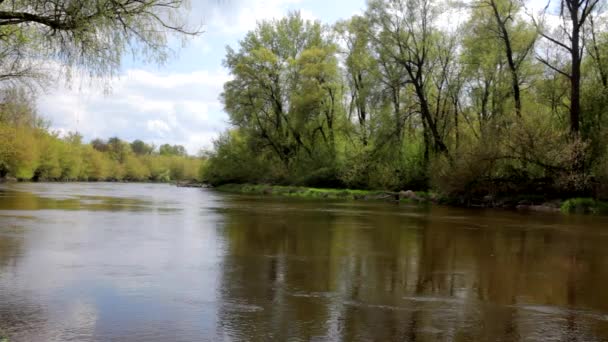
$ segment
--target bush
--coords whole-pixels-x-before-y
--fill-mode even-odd
[[[215,186],[224,184],[235,183],[257,183],[262,181],[272,173],[270,165],[274,163],[264,159],[264,155],[254,154],[248,147],[247,142],[243,136],[237,131],[230,131],[221,135],[219,139],[215,141],[215,152],[210,155],[208,159],[207,165],[204,169],[203,180]]]
[[[608,203],[599,201],[589,198],[574,198],[564,202],[561,208],[561,211],[566,214],[608,214]]]

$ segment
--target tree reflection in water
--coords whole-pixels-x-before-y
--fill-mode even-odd
[[[548,340],[594,341],[608,339],[608,296],[602,287],[608,279],[606,239],[583,222],[571,222],[561,217],[536,217],[493,212],[468,212],[438,208],[407,214],[401,209],[388,207],[356,208],[333,205],[326,206],[308,202],[262,204],[242,202],[225,212],[226,224],[219,231],[227,240],[227,250],[222,268],[221,297],[224,302],[259,308],[251,311],[220,308],[220,320],[225,333],[235,339],[262,340],[272,339],[397,341]]]

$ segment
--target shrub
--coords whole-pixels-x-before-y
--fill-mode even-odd
[[[561,211],[566,214],[608,214],[608,203],[599,201],[589,198],[574,198],[564,202],[561,208]]]

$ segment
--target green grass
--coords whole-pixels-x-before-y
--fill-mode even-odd
[[[606,202],[599,201],[589,198],[574,198],[564,202],[561,207],[561,211],[566,214],[601,214],[605,215],[608,214],[608,203]]]
[[[230,184],[217,187],[215,189],[222,192],[243,194],[264,195],[283,197],[290,197],[316,199],[342,199],[355,200],[359,199],[392,200],[396,199],[397,194],[389,192],[383,191],[355,190],[347,189],[326,189],[290,186],[250,185],[252,184],[237,185],[239,184]]]

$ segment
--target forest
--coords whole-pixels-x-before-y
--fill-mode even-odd
[[[431,190],[457,198],[533,194],[550,198],[582,196],[608,198],[608,167],[606,117],[608,98],[608,23],[601,0],[551,0],[543,10],[533,10],[529,2],[516,0],[476,0],[460,2],[425,0],[369,0],[364,13],[331,25],[303,19],[297,11],[282,19],[261,22],[234,47],[228,47],[224,64],[234,78],[225,84],[222,99],[232,127],[218,138],[202,172],[202,178],[214,184],[253,183],[341,188],[403,190]]]

